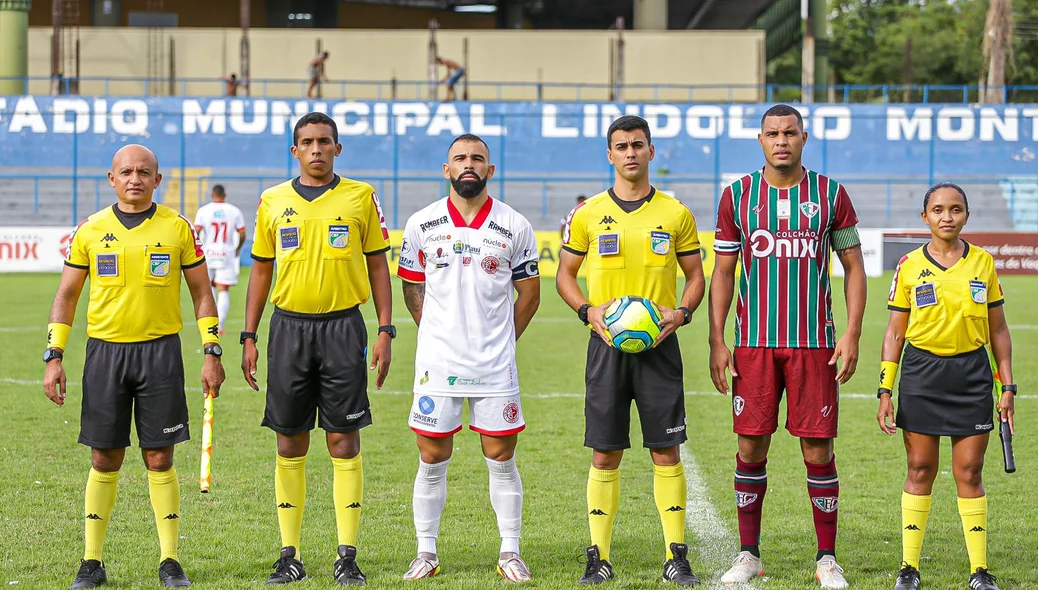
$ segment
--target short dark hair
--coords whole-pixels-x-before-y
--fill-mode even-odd
[[[220,184],[217,184],[212,187],[212,193],[217,196],[225,198],[226,194],[224,186]]]
[[[448,152],[457,143],[464,141],[478,142],[483,144],[486,148],[489,157],[490,150],[489,147],[484,140],[480,137],[474,134],[469,133],[465,133],[456,137],[451,143],[448,148]]]
[[[769,117],[784,117],[792,115],[796,117],[800,129],[803,130],[803,118],[800,112],[793,107],[786,104],[776,104],[767,110],[761,118],[761,126],[763,129],[765,119]]]
[[[934,185],[925,192],[923,200],[923,210],[926,211],[931,195],[938,190],[947,188],[952,189],[959,193],[963,199],[966,211],[969,212],[969,208],[967,196],[964,190],[959,185],[949,182],[942,182]]]
[[[236,79],[237,77],[235,73],[231,73],[230,76],[231,79]]]
[[[607,145],[611,145],[611,138],[615,131],[626,131],[643,130],[647,140],[651,145],[651,135],[648,122],[644,119],[635,115],[626,115],[620,117],[612,122],[607,131]]]
[[[326,125],[331,126],[333,141],[338,144],[338,135],[337,126],[334,120],[326,114],[318,112],[311,112],[300,118],[295,124],[293,132],[293,145],[298,144],[298,135],[301,128],[307,125],[315,124],[318,125]]]
[[[325,50],[321,52],[321,56],[322,55],[326,57],[330,55],[328,51],[326,50]]]
[[[579,195],[576,197],[576,201],[579,202],[583,202],[587,199],[586,195]]]

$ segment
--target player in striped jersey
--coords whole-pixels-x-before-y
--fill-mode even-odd
[[[764,168],[743,177],[724,189],[718,208],[715,247],[717,258],[710,285],[711,378],[720,393],[728,394],[727,369],[732,376],[734,430],[740,443],[736,459],[735,491],[742,548],[729,571],[721,578],[724,583],[743,583],[763,574],[759,548],[761,513],[767,485],[767,453],[778,424],[778,406],[785,388],[788,398],[786,429],[801,441],[818,545],[815,574],[822,588],[847,588],[847,583],[835,558],[839,486],[833,450],[838,418],[838,383],[845,383],[855,372],[866,294],[866,280],[854,209],[843,185],[802,166],[801,157],[807,137],[800,112],[786,105],[775,105],[764,114],[758,138],[767,161]],[[844,335],[837,341],[832,317],[829,250],[835,250],[844,268],[848,321]],[[724,343],[724,327],[733,296],[737,263],[741,261],[734,355]]]

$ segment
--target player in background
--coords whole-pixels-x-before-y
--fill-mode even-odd
[[[463,66],[452,60],[440,57],[436,57],[436,63],[445,67],[447,72],[441,82],[445,83],[447,91],[445,102],[450,102],[456,99],[456,85],[465,74],[465,70]]]
[[[322,79],[327,82],[328,80],[325,65],[329,55],[329,51],[322,51],[309,61],[307,68],[308,84],[306,93],[308,98],[312,98],[319,97],[320,91],[319,85]]]
[[[587,562],[580,584],[597,584],[611,579],[615,573],[609,560],[613,522],[619,507],[619,466],[625,450],[630,448],[630,405],[635,402],[641,422],[644,447],[648,448],[654,467],[654,496],[663,527],[666,557],[662,579],[687,587],[700,583],[687,560],[688,547],[685,543],[686,484],[679,446],[687,439],[682,361],[675,329],[689,323],[705,289],[699,240],[694,217],[685,204],[655,189],[649,181],[649,164],[655,154],[647,121],[637,116],[624,116],[611,123],[607,133],[607,158],[615,170],[614,186],[574,207],[564,232],[557,282],[558,292],[585,325],[591,326],[586,365],[585,446],[593,449],[587,492],[591,546],[586,550]],[[661,332],[652,349],[633,356],[612,347],[602,318],[610,302],[623,296],[641,296],[656,302],[662,314]],[[586,259],[588,263],[587,298],[577,282],[577,272]],[[686,281],[679,301],[676,297],[678,268]]]
[[[565,237],[565,230],[569,216],[568,214],[560,219],[560,229],[559,227],[560,234],[560,238]],[[584,195],[577,195],[575,202],[575,206],[578,206],[588,198]]]
[[[1013,380],[1011,338],[1003,306],[1005,302],[991,254],[958,237],[970,217],[966,193],[957,185],[942,182],[925,192],[921,217],[932,233],[930,242],[903,257],[896,268],[888,297],[889,321],[882,347],[877,421],[884,432],[891,435],[901,428],[907,456],[907,474],[902,495],[903,561],[894,586],[895,590],[916,590],[920,583],[920,554],[930,508],[933,484],[939,469],[940,436],[952,437],[952,470],[957,488],[958,504],[970,565],[969,587],[975,590],[998,590],[995,578],[987,571],[987,498],[982,479],[985,453],[993,424],[992,407],[993,374],[985,346],[989,341],[1002,385],[997,409],[1013,431],[1016,387]],[[900,361],[901,373],[896,421],[891,396]]]
[[[224,334],[224,325],[230,306],[229,287],[237,285],[240,271],[240,253],[246,239],[246,230],[244,217],[240,209],[226,201],[226,192],[222,185],[213,185],[211,197],[212,202],[201,207],[196,214],[194,227],[202,239],[211,283],[213,287],[218,313],[220,334]]]
[[[174,446],[189,439],[188,411],[180,333],[182,328],[181,273],[188,284],[204,350],[201,385],[216,398],[224,378],[215,306],[208,288],[208,276],[201,246],[189,222],[175,211],[153,202],[153,195],[162,178],[154,152],[141,145],[128,145],[115,152],[108,178],[117,195],[117,203],[88,217],[74,232],[49,319],[44,392],[59,407],[66,400],[66,376],[61,362],[85,280],[90,279],[87,315],[87,351],[83,369],[81,427],[78,443],[91,447],[91,466],[85,492],[85,551],[72,588],[94,588],[108,581],[101,551],[116,498],[119,475],[129,443],[132,414],[145,467],[160,544],[159,580],[165,587],[185,587],[191,585],[179,561],[180,487],[173,464]]]
[[[462,409],[467,398],[470,411],[470,429],[478,433],[489,472],[490,501],[496,514],[501,541],[497,572],[510,583],[531,580],[529,569],[521,557],[519,543],[524,489],[514,460],[518,434],[525,428],[516,360],[516,342],[529,324],[540,302],[539,253],[533,229],[528,220],[509,206],[488,196],[486,185],[495,172],[486,143],[475,135],[465,134],[452,141],[442,173],[451,184],[450,194],[412,215],[405,226],[398,273],[403,282],[404,301],[418,328],[413,401],[408,425],[416,432],[420,459],[414,486],[413,509],[419,551],[403,578],[412,581],[439,573],[436,542],[447,492],[447,471],[452,456],[454,435],[462,429]]]
[[[270,319],[267,367],[266,407],[262,424],[276,433],[275,497],[282,548],[267,584],[292,583],[306,577],[299,544],[306,496],[305,468],[311,433],[319,416],[334,471],[333,497],[338,543],[332,575],[342,584],[364,584],[366,578],[357,564],[357,544],[363,496],[363,474],[359,431],[372,423],[367,387],[368,333],[359,307],[372,296],[379,325],[368,370],[378,369],[376,387],[381,388],[389,369],[393,337],[390,273],[386,256],[390,243],[378,199],[370,185],[334,174],[334,160],[341,152],[336,125],[331,117],[317,112],[302,116],[294,127],[291,153],[299,162],[300,176],[262,192],[251,254],[254,260],[247,294],[242,369],[248,385],[257,391],[258,331],[277,261],[277,281],[269,301],[276,307]]]
[[[744,583],[763,574],[759,545],[762,508],[767,487],[767,454],[778,423],[778,406],[785,388],[788,406],[785,428],[800,440],[817,539],[816,576],[823,588],[847,588],[847,583],[835,558],[839,485],[833,449],[838,425],[838,384],[846,383],[855,371],[866,297],[866,277],[853,206],[843,185],[802,166],[802,153],[807,137],[799,111],[786,105],[775,105],[764,114],[758,138],[766,160],[764,167],[735,181],[723,191],[718,208],[715,247],[717,255],[710,288],[710,366],[712,382],[722,395],[729,391],[725,370],[732,372],[733,428],[738,435],[735,487],[741,547],[731,569],[721,578],[724,583]],[[844,269],[848,324],[838,342],[832,317],[829,265],[830,249],[835,250]],[[735,285],[735,271],[741,259],[734,356],[725,345],[724,332]]]

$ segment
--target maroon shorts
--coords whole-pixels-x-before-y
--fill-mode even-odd
[[[733,431],[746,436],[770,435],[777,430],[779,405],[784,389],[787,394],[787,415],[785,427],[794,436],[808,438],[835,438],[837,434],[838,412],[838,385],[836,380],[837,366],[828,364],[834,353],[833,349],[817,348],[763,348],[735,347],[733,357],[737,377],[733,378]]]

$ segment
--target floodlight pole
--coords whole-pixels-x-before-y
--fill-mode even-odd
[[[240,48],[240,58],[241,62],[240,67],[239,82],[244,92],[244,96],[249,96],[250,82],[250,49],[248,36],[250,25],[250,15],[251,13],[250,0],[241,0],[240,6],[241,14],[241,26],[242,30]]]

